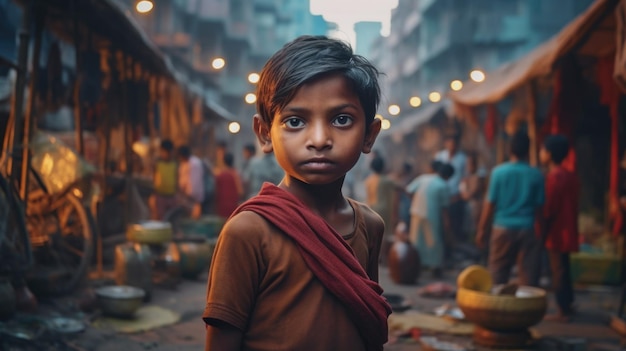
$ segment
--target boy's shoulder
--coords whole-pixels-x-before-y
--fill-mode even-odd
[[[380,233],[384,232],[384,221],[380,215],[375,211],[371,207],[364,203],[353,199],[349,199],[353,207],[355,207],[355,211],[359,211],[363,217],[367,232],[371,232],[376,233],[380,232]]]
[[[272,232],[269,222],[260,215],[252,211],[241,211],[226,221],[220,235],[225,235],[231,238],[244,238],[247,240],[263,237]]]

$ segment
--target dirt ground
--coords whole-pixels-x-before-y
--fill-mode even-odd
[[[83,313],[77,307],[85,295],[85,290],[72,297],[40,301],[40,307],[37,315],[19,314],[13,320],[0,322],[0,350],[37,350],[134,351],[152,350],[157,351],[175,351],[200,350],[204,348],[204,327],[200,317],[204,305],[206,276],[201,276],[194,280],[184,280],[174,288],[155,288],[151,301],[144,306],[157,306],[169,311],[176,312],[180,317],[176,323],[158,328],[135,333],[127,333],[117,332],[106,327],[98,327],[99,312]],[[625,350],[625,339],[608,326],[608,317],[617,310],[619,290],[615,288],[603,287],[589,287],[577,290],[577,303],[580,311],[571,323],[565,324],[543,321],[534,330],[546,340],[570,341],[578,347],[570,350]],[[433,281],[423,278],[418,285],[407,286],[397,285],[390,281],[387,269],[381,266],[381,283],[387,294],[400,294],[410,301],[410,310],[431,313],[435,308],[444,304],[454,304],[454,298],[435,299],[419,297],[418,289]],[[65,334],[51,331],[41,325],[41,320],[49,320],[54,317],[69,317],[84,323],[85,328],[82,332]],[[390,341],[385,347],[385,351],[423,350],[416,341],[409,337],[397,337],[391,334]],[[453,336],[442,333],[434,333],[424,330],[422,335],[432,335],[443,341],[453,342],[470,350],[482,350],[473,345],[469,336]],[[534,350],[557,350],[556,344],[540,343]],[[453,283],[457,272],[451,271],[446,274],[445,281]],[[19,330],[30,337],[19,335]]]

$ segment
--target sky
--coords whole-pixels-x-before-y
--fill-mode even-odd
[[[355,36],[353,28],[354,23],[362,21],[377,21],[382,22],[382,35],[388,35],[390,30],[391,10],[397,6],[399,0],[310,0],[311,13],[318,15],[322,14],[327,21],[337,23],[338,27],[338,33],[331,33],[331,36],[348,41],[355,46]]]

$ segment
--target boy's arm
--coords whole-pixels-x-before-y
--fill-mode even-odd
[[[366,272],[369,278],[375,282],[379,282],[378,263],[382,242],[385,230],[385,224],[380,216],[370,209],[362,206],[366,226],[368,241],[371,247]]]
[[[226,351],[236,351],[241,349],[241,342],[243,335],[240,330],[232,326],[225,324],[224,326],[216,327],[218,326],[207,325],[206,332],[205,351],[211,351],[215,350]]]
[[[254,307],[262,277],[265,268],[262,250],[270,226],[258,215],[251,212],[245,211],[234,215],[224,226],[219,236],[210,267],[207,290],[206,306],[202,316],[206,326],[206,350],[239,350],[245,328],[249,322],[249,316]]]

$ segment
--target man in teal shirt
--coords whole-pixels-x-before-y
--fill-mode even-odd
[[[536,218],[541,215],[541,209],[544,202],[544,181],[541,172],[527,163],[530,143],[527,133],[519,131],[510,140],[510,161],[493,168],[486,199],[477,231],[476,241],[479,247],[484,247],[491,226],[491,234],[489,241],[489,252],[488,267],[496,284],[503,284],[508,283],[513,265],[517,262],[519,275],[519,284],[523,285],[538,286],[541,269],[540,263],[542,244],[535,232],[535,226]]]

